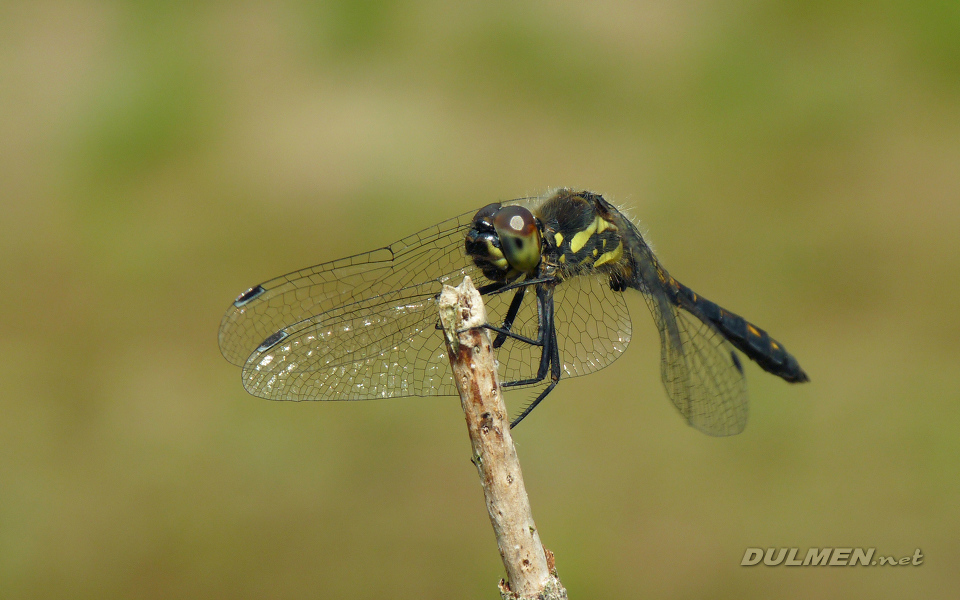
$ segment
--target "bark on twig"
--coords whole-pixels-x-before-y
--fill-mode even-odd
[[[487,330],[480,328],[487,320],[481,297],[468,276],[458,288],[445,285],[439,301],[441,322],[445,331],[448,353],[465,415],[472,448],[472,462],[477,466],[485,496],[487,508],[507,575],[507,581],[499,582],[502,598],[551,600],[567,599],[566,592],[556,575],[552,554],[544,548],[533,520],[516,452],[511,437],[508,414],[503,402],[490,340]]]

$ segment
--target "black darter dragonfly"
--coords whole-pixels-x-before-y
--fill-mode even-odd
[[[599,194],[563,189],[547,195],[496,203],[438,224],[384,248],[307,268],[262,283],[241,294],[225,313],[219,329],[219,345],[224,358],[242,367],[243,386],[253,395],[276,400],[352,400],[409,396],[457,395],[441,333],[438,329],[438,296],[444,283],[455,285],[469,275],[483,293],[503,387],[541,386],[540,393],[511,424],[516,426],[563,378],[584,375],[608,366],[624,352],[631,338],[631,322],[623,297],[628,288],[642,293],[659,329],[661,344],[661,376],[669,397],[690,425],[712,436],[741,433],[747,421],[748,405],[743,367],[734,347],[768,371],[792,383],[809,381],[794,357],[760,328],[700,296],[668,274],[632,222]]]

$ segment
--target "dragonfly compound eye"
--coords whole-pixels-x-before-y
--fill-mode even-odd
[[[513,268],[524,273],[533,273],[541,261],[541,239],[540,232],[533,214],[527,209],[521,206],[507,206],[497,212],[493,219],[493,223],[499,238],[504,255]]]

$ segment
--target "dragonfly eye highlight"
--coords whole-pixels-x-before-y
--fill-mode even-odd
[[[519,206],[511,206],[500,209],[493,218],[493,223],[500,241],[503,254],[513,268],[524,273],[532,273],[540,263],[542,242],[540,232],[533,214],[526,208]]]

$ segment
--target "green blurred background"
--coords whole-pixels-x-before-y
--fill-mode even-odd
[[[813,382],[793,387],[748,365],[752,420],[740,437],[713,440],[684,425],[659,383],[657,333],[641,299],[631,299],[635,338],[625,357],[598,375],[565,382],[515,433],[535,516],[572,598],[948,598],[960,587],[960,239],[960,4],[954,1],[473,3],[417,2],[247,3],[77,2],[6,3],[0,7],[0,279],[5,293],[0,325],[0,596],[7,598],[493,598],[502,569],[479,488],[457,399],[441,398],[345,403],[273,403],[246,395],[237,370],[218,354],[216,335],[222,313],[241,290],[275,275],[381,245],[490,202],[566,186],[593,189],[631,209],[670,271],[698,292],[768,329],[799,358]],[[746,547],[875,547],[881,555],[926,555],[920,567],[740,567]],[[514,409],[528,397],[522,392],[507,397]]]

